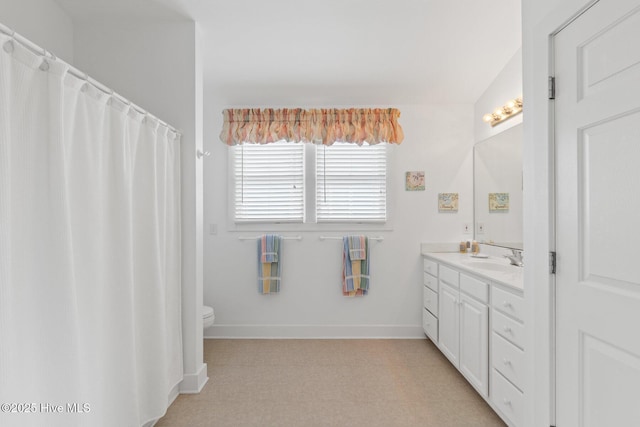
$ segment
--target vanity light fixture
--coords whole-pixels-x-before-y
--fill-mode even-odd
[[[522,97],[518,97],[508,102],[503,106],[498,108],[494,111],[483,116],[483,120],[488,123],[490,123],[492,127],[516,115],[522,111],[523,105],[523,101]]]

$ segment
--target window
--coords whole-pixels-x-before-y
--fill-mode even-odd
[[[235,188],[235,222],[304,222],[305,217],[304,204],[304,144],[297,143],[278,142],[264,145],[258,144],[243,144],[232,147]]]
[[[336,143],[331,146],[282,142],[266,144],[245,144],[233,146],[231,150],[234,184],[234,223],[305,223],[309,222],[326,223],[384,223],[387,218],[387,153],[386,144],[356,146],[349,143]]]
[[[336,143],[331,146],[318,146],[316,153],[316,222],[386,222],[386,144],[359,146],[347,143]]]

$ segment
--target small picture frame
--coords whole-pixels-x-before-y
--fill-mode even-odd
[[[425,171],[406,171],[405,186],[405,191],[425,191]]]
[[[489,193],[489,212],[507,212],[509,209],[509,193]]]
[[[458,212],[458,208],[459,194],[457,193],[438,193],[438,208],[439,212]]]

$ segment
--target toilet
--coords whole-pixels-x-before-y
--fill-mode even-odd
[[[207,306],[203,306],[202,310],[203,322],[203,329],[205,329],[213,325],[215,318],[214,311],[212,307]]]

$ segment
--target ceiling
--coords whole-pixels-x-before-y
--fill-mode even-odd
[[[201,35],[206,90],[218,103],[233,106],[321,106],[356,105],[378,106],[412,104],[474,103],[521,45],[521,8],[519,0],[259,0],[56,0],[76,21],[105,20],[151,20],[192,19],[196,21]]]

